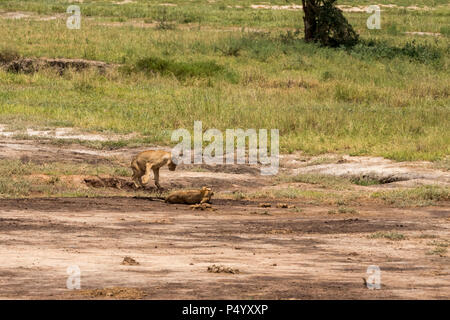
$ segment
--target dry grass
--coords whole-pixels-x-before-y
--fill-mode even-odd
[[[161,11],[157,1],[150,4],[139,1],[125,5],[114,5],[106,1],[84,3],[82,29],[75,31],[66,28],[64,19],[45,21],[0,19],[0,49],[14,48],[21,56],[84,58],[104,61],[125,66],[105,75],[94,72],[66,72],[62,77],[50,70],[31,74],[17,74],[0,71],[0,122],[28,122],[36,125],[77,127],[86,130],[122,133],[138,132],[143,136],[143,143],[170,144],[171,130],[181,128],[192,130],[194,120],[201,120],[206,128],[279,128],[282,152],[302,150],[308,154],[345,153],[356,155],[378,155],[399,160],[441,160],[449,153],[449,89],[447,37],[414,39],[403,33],[413,27],[422,31],[437,32],[446,25],[445,15],[449,12],[444,8],[421,12],[386,9],[383,13],[385,28],[374,31],[366,29],[363,14],[346,13],[354,27],[361,31],[362,44],[349,51],[323,48],[303,42],[301,33],[286,32],[301,27],[301,11],[250,9],[251,2],[242,2],[243,9],[229,8],[222,3],[190,3],[175,1],[177,5]],[[65,13],[67,2],[5,1],[0,7],[7,10],[21,10],[44,14]],[[138,27],[142,21],[177,24],[176,28]],[[437,4],[424,1],[429,7]],[[254,27],[249,31],[240,27]]]

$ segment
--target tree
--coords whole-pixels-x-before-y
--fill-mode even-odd
[[[305,41],[310,42],[320,42],[323,46],[337,47],[342,45],[347,46],[354,46],[358,41],[358,34],[353,29],[344,16],[341,10],[334,5],[337,0],[302,0],[303,9],[304,11]]]

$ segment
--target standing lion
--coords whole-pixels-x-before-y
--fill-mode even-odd
[[[132,179],[136,188],[142,187],[147,184],[150,178],[150,171],[153,170],[154,180],[155,184],[158,189],[162,189],[159,183],[159,169],[163,166],[167,164],[170,171],[174,171],[176,168],[176,164],[172,161],[172,157],[171,152],[160,150],[148,150],[140,153],[132,159],[131,166],[133,171],[133,175]]]

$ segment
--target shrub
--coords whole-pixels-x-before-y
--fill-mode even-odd
[[[159,74],[164,76],[171,75],[175,76],[177,79],[182,81],[188,78],[208,78],[216,76],[222,76],[232,82],[236,81],[234,73],[226,70],[227,69],[213,61],[211,61],[178,62],[157,57],[148,57],[140,59],[132,66],[124,69],[129,72],[135,71],[142,72],[148,74]]]
[[[411,61],[416,61],[422,63],[434,63],[440,61],[442,57],[442,53],[440,49],[427,43],[422,44],[418,43],[414,40],[410,42],[406,42],[404,46],[400,47],[395,47],[388,44],[384,41],[370,39],[368,40],[362,41],[350,50],[351,53],[365,58],[369,57],[378,59],[383,58],[392,59],[398,57],[409,57]]]
[[[0,63],[8,63],[17,59],[20,58],[20,54],[16,51],[12,49],[6,48],[0,50]]]

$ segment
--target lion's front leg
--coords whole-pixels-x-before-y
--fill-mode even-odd
[[[159,168],[155,168],[157,169],[153,169],[154,176],[154,180],[155,184],[158,189],[161,189],[161,185],[159,183]]]

